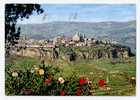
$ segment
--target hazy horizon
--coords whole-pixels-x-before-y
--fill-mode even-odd
[[[137,20],[130,20],[128,21],[107,21],[93,22],[88,22],[84,21],[86,22],[82,21],[54,21],[50,22],[38,23],[19,23],[16,25],[20,25],[33,24],[46,24],[59,22],[62,23],[60,22],[64,23],[63,22],[76,23],[114,23],[112,22],[117,23],[124,23],[136,21]]]

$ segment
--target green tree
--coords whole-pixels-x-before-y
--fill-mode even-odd
[[[20,27],[16,27],[17,21],[18,19],[23,20],[24,18],[28,19],[30,15],[32,15],[35,11],[38,15],[39,14],[43,13],[43,10],[39,4],[6,4],[5,7],[5,41],[6,47],[5,45],[6,53],[10,54],[7,52],[10,51],[11,46],[13,46],[18,43],[17,40],[19,39],[20,35]]]

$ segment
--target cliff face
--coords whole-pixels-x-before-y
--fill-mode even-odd
[[[64,48],[68,50],[66,51],[65,52],[61,50],[59,51],[60,53],[59,57],[62,58],[68,58],[70,61],[78,59],[96,59],[105,58],[109,59],[114,58],[122,58],[126,59],[132,56],[132,54],[130,50],[130,48],[126,47],[115,47],[111,46],[113,47],[89,47],[75,48],[71,49],[73,48]],[[66,57],[62,57],[62,55],[64,56],[68,56]]]
[[[57,48],[46,49],[46,50],[42,48],[43,49],[37,48],[28,48],[22,49],[17,52],[16,51],[16,55],[25,56],[34,57],[45,58],[53,60],[58,59],[63,59],[65,60],[74,61],[78,59],[98,59],[103,58],[107,59],[118,58],[128,59],[129,57],[133,56],[129,47],[120,46],[114,45],[99,45],[97,46],[90,46],[74,47],[67,47],[61,46]]]

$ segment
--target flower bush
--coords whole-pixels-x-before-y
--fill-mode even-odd
[[[85,96],[94,95],[95,89],[98,89],[98,91],[107,91],[107,94],[111,89],[111,88],[107,86],[107,82],[103,79],[96,79],[93,83],[87,76],[79,75],[75,72],[70,76],[68,77],[66,77],[60,74],[61,72],[61,70],[57,67],[52,66],[48,65],[47,66],[43,63],[40,63],[42,64],[29,66],[29,69],[25,70],[10,69],[6,69],[6,82],[5,80],[6,91],[7,95],[33,95],[52,96]],[[132,77],[131,80],[135,80],[135,77]],[[8,78],[7,76],[8,74]]]
[[[37,66],[38,65],[33,65],[30,69],[26,70],[13,70],[7,71],[8,76],[10,76],[6,79],[6,83],[5,85],[7,90],[5,91],[8,91],[8,95],[42,95],[53,96],[51,95],[58,96],[75,95],[79,96],[88,95],[92,95],[92,87],[91,83],[87,77],[78,77],[73,75],[68,79],[64,79],[64,77],[63,76],[57,77],[56,78],[55,74],[60,72],[60,69],[56,68],[52,66],[45,66],[45,64],[44,63]]]

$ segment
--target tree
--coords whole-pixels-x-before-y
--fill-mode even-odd
[[[35,11],[38,15],[39,14],[43,13],[43,10],[39,4],[6,4],[5,7],[5,41],[6,47],[5,45],[6,52],[7,54],[9,50],[10,52],[9,48],[10,50],[11,46],[13,46],[18,43],[17,40],[19,39],[20,35],[20,27],[16,27],[17,21],[19,19],[23,20],[24,18],[28,19],[30,15],[32,15]]]
[[[67,54],[69,57],[70,62],[71,61],[75,61],[76,59],[76,54],[72,48],[68,48],[67,50]]]

